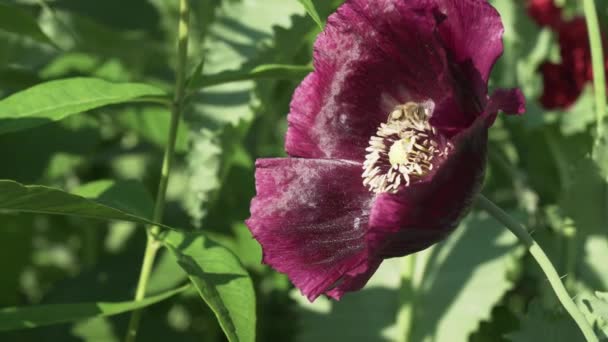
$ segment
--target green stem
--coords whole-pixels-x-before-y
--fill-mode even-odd
[[[571,290],[575,288],[576,280],[576,269],[578,248],[577,233],[573,221],[569,219],[566,219],[562,228],[562,234],[564,238],[566,247],[566,251],[565,256],[566,260],[565,264],[565,268],[567,276],[565,280],[566,288]]]
[[[414,280],[414,276],[416,268],[416,254],[411,254],[403,259],[404,264],[401,279],[401,284],[399,302],[399,310],[397,318],[397,332],[398,330],[397,342],[408,342],[411,338],[415,295]]]
[[[592,328],[569,295],[553,265],[545,253],[523,226],[507,214],[484,196],[480,194],[477,199],[478,205],[503,224],[526,246],[541,268],[547,277],[556,295],[563,306],[574,320],[585,337],[590,342],[599,342]]]
[[[178,57],[176,72],[176,89],[172,111],[170,129],[168,143],[166,147],[163,159],[161,174],[154,210],[153,217],[153,222],[161,222],[164,214],[165,200],[171,169],[173,162],[179,124],[183,108],[183,104],[185,85],[185,76],[188,46],[189,28],[189,5],[188,0],[180,0],[179,34],[177,51]],[[143,299],[145,295],[148,281],[150,277],[154,262],[155,257],[160,246],[157,237],[160,231],[160,227],[156,226],[152,226],[148,228],[148,237],[135,297],[136,301]],[[132,313],[129,324],[125,341],[130,342],[135,341],[142,313],[142,310],[137,310]]]
[[[603,122],[606,111],[606,80],[604,65],[604,60],[601,35],[599,25],[597,13],[594,0],[584,0],[583,2],[591,49],[593,73],[594,77],[594,89],[597,115],[597,130],[596,145],[603,136],[604,132]]]

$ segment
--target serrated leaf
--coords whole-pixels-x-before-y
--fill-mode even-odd
[[[436,246],[430,253],[421,287],[422,293],[416,293],[416,302],[421,304],[414,307],[413,340],[417,341],[430,336],[437,342],[448,341],[466,341],[469,335],[477,329],[482,321],[490,318],[492,309],[513,285],[507,276],[517,252],[517,239],[498,222],[484,213],[472,213],[446,241]]]
[[[305,65],[304,66],[296,65],[266,64],[253,67],[244,67],[238,70],[224,71],[216,74],[206,75],[204,77],[194,80],[190,86],[192,89],[208,87],[221,84],[233,82],[264,79],[285,80],[291,79],[300,80],[307,74],[313,70],[311,66]]]
[[[247,272],[236,257],[228,250],[200,234],[196,235],[174,232],[169,232],[164,241],[165,245],[173,252],[179,264],[187,274],[202,298],[215,314],[225,334],[230,342],[255,342],[256,324],[255,295],[252,282]]]
[[[302,8],[296,1],[288,2],[280,0],[246,0],[238,3],[223,2],[216,21],[211,25],[206,43],[206,51],[205,74],[200,78],[200,82],[206,82],[207,76],[212,81],[218,77],[232,79],[243,77],[249,81],[233,82],[206,88],[192,96],[193,108],[188,118],[191,130],[191,148],[188,155],[188,186],[190,190],[183,202],[195,225],[200,225],[201,219],[207,214],[209,206],[214,199],[226,173],[231,166],[231,150],[242,150],[241,144],[254,117],[252,106],[254,83],[245,76],[254,71],[254,75],[268,74],[272,69],[255,69],[260,65],[291,65],[294,61],[276,61],[260,57],[259,47],[267,44],[273,30],[273,25],[287,25],[293,13],[304,13]],[[238,23],[246,29],[235,31],[233,23]],[[291,44],[301,46],[301,40],[292,39]],[[311,20],[305,20],[309,27],[315,25]],[[195,78],[193,83],[198,83]]]
[[[580,331],[571,318],[562,314],[558,314],[551,312],[546,312],[538,301],[533,301],[529,306],[528,313],[521,319],[519,328],[517,331],[510,333],[506,336],[511,342],[530,342],[543,341],[562,342],[583,341],[584,338]]]
[[[0,134],[27,129],[63,119],[68,116],[107,105],[122,103],[146,96],[161,96],[165,95],[163,91],[150,85],[133,83],[111,83],[100,79],[90,78],[71,78],[43,83],[10,96],[0,101]]]
[[[0,331],[4,331],[22,329],[33,328],[50,325],[78,321],[90,318],[110,316],[143,308],[164,300],[173,296],[187,289],[189,285],[154,296],[148,297],[140,301],[108,302],[79,303],[75,304],[64,304],[44,305],[28,307],[16,307],[0,309]]]
[[[28,37],[37,41],[55,46],[53,42],[43,32],[34,18],[25,11],[17,7],[2,3],[0,3],[0,30]]]
[[[429,340],[441,342],[466,341],[469,335],[477,329],[481,321],[490,318],[492,309],[512,285],[507,276],[511,261],[516,254],[516,237],[485,215],[476,213],[470,215],[448,239],[429,250],[416,254],[418,271],[424,269],[424,275],[421,281],[415,281],[414,302],[410,341],[424,341]],[[310,304],[303,299],[298,301],[303,313],[303,319],[297,340],[302,342],[323,341],[382,342],[403,340],[403,333],[395,323],[399,307],[401,260],[387,260],[362,291],[346,295],[338,302],[323,300]]]
[[[322,31],[324,27],[323,22],[322,22],[315,6],[311,0],[298,0],[304,7],[309,15],[315,22],[319,27]]]
[[[108,220],[122,220],[145,224],[156,224],[150,220],[134,213],[139,210],[126,200],[107,195],[111,191],[113,183],[101,183],[93,184],[90,189],[80,190],[85,195],[96,194],[96,200],[88,199],[82,196],[73,194],[54,188],[38,185],[24,185],[11,180],[0,180],[0,211],[49,214],[75,216]]]
[[[397,341],[396,334],[391,331],[399,306],[399,293],[400,275],[402,260],[398,259],[390,259],[383,263],[363,290],[345,295],[339,302],[333,301],[323,296],[311,303],[295,289],[290,293],[298,305],[297,311],[299,316],[297,342],[333,341],[340,342],[346,341],[355,342],[382,342]]]

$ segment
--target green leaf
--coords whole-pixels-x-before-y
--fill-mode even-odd
[[[110,220],[122,220],[145,224],[156,224],[150,220],[133,213],[139,211],[142,215],[146,213],[128,201],[128,197],[120,198],[110,193],[116,189],[111,182],[102,182],[96,183],[79,190],[82,195],[96,197],[95,201],[82,196],[68,193],[59,189],[38,185],[32,185],[26,186],[11,180],[0,180],[0,211],[19,212],[64,215]]]
[[[298,0],[304,7],[310,16],[317,24],[322,31],[324,27],[324,26],[316,9],[314,4],[313,4],[311,0]]]
[[[583,282],[586,287],[590,289],[595,288],[608,289],[608,263],[605,262],[608,260],[608,236],[605,234],[596,234],[598,235],[584,236],[579,239],[584,240],[584,253],[580,253],[583,262],[578,265],[579,272],[578,276],[579,280]]]
[[[175,254],[177,261],[187,274],[202,298],[215,314],[225,334],[230,342],[255,342],[256,314],[255,295],[252,282],[248,274],[239,261],[230,251],[207,238],[201,235],[192,235],[185,233],[169,232],[164,241],[167,247]]]
[[[152,218],[154,205],[153,199],[144,186],[140,183],[136,181],[125,181],[100,180],[87,183],[73,190],[72,193],[89,199],[93,199],[97,202],[130,213],[146,218]]]
[[[481,322],[490,318],[492,310],[513,285],[508,276],[509,271],[513,269],[518,255],[517,239],[499,223],[484,213],[472,213],[446,241],[433,248],[428,256],[424,277],[416,295],[414,310],[414,320],[412,325],[414,341],[424,340],[424,337],[432,336],[434,341],[467,341],[469,335],[479,328]]]
[[[298,304],[297,312],[299,316],[297,342],[333,341],[368,342],[375,342],[398,341],[395,330],[393,326],[398,309],[401,264],[404,260],[396,259],[389,259],[382,264],[363,290],[347,294],[338,302],[322,297],[311,303],[295,289],[291,294]]]
[[[594,103],[593,92],[592,87],[587,86],[579,96],[575,103],[565,111],[557,111],[556,114],[560,120],[561,131],[566,136],[579,133],[585,133],[588,127],[595,122]]]
[[[600,168],[592,159],[584,159],[575,167],[572,173],[573,177],[571,184],[568,185],[561,199],[560,204],[567,216],[574,220],[576,228],[585,234],[605,234],[608,221],[608,213],[605,208],[608,206],[608,186]],[[588,205],[592,203],[595,205]]]
[[[15,307],[0,309],[0,331],[34,328],[39,327],[82,320],[97,317],[102,317],[115,315],[134,310],[140,309],[162,301],[186,290],[191,285],[187,285],[155,296],[148,297],[140,301],[110,302],[100,302],[86,303],[45,305],[26,307]]]
[[[249,80],[228,83],[202,89],[192,97],[193,106],[186,118],[191,129],[190,138],[191,147],[188,152],[188,178],[186,184],[188,191],[184,196],[183,203],[191,217],[194,225],[199,225],[212,206],[226,175],[232,167],[233,154],[244,155],[243,141],[254,117],[253,105],[257,102],[254,82]],[[300,34],[292,34],[281,47],[261,56],[261,51],[272,42],[273,31],[282,31],[285,26],[289,25],[294,13],[301,14],[297,18],[304,23],[302,32],[308,32],[315,24],[304,16],[304,9],[296,1],[272,0],[240,2],[222,1],[216,20],[211,24],[204,48],[205,56],[204,74],[200,78],[192,77],[192,84],[204,82],[207,77],[213,82],[219,77],[242,77],[235,70],[243,71],[242,75],[247,75],[258,66],[267,65],[305,65],[309,60],[296,61],[292,59],[274,60],[279,51],[282,55],[307,44]],[[233,22],[243,26],[244,30],[235,30]],[[273,69],[257,69],[267,73]],[[282,109],[283,114],[288,109]]]
[[[585,294],[578,297],[578,303],[589,322],[594,326],[596,334],[599,336],[601,341],[605,341],[608,340],[608,293],[595,292],[595,295]]]
[[[411,341],[467,341],[469,335],[477,329],[481,321],[489,319],[493,308],[512,286],[507,274],[517,254],[516,238],[499,224],[484,214],[474,213],[469,216],[447,240],[424,252],[416,253],[417,263],[414,284],[414,302]],[[399,310],[400,290],[400,274],[404,260],[386,260],[363,290],[355,293],[347,294],[338,304],[321,298],[311,304],[298,294],[302,320],[300,324],[301,328],[297,340],[301,342],[324,341],[380,342],[404,340],[395,322]],[[420,271],[424,267],[424,277],[420,278]]]
[[[0,102],[0,134],[31,128],[62,119],[68,116],[107,105],[126,102],[147,96],[163,96],[164,92],[157,88],[144,84],[129,83],[117,84],[94,78],[71,78],[43,83],[8,97]]]
[[[170,127],[170,114],[167,108],[156,106],[139,106],[126,108],[124,111],[120,111],[115,115],[111,117],[116,120],[118,124],[135,133],[139,139],[145,140],[156,145],[161,149],[167,146]],[[188,135],[189,129],[188,125],[184,120],[180,120],[175,149],[176,153],[184,153],[188,151]]]
[[[539,301],[533,301],[529,306],[528,312],[521,320],[519,330],[515,332],[509,333],[506,337],[513,342],[525,342],[544,341],[561,342],[582,341],[583,337],[580,331],[571,318],[562,314],[558,314],[544,310]]]
[[[27,12],[17,7],[2,3],[0,3],[0,30],[6,31],[12,33],[29,37],[37,41],[55,46],[53,42],[45,35],[34,18]]]
[[[208,87],[225,83],[250,80],[267,79],[284,80],[293,79],[300,80],[310,72],[313,70],[311,66],[305,65],[304,66],[296,65],[266,64],[253,67],[244,67],[239,70],[224,71],[216,74],[207,75],[200,78],[195,78],[190,86],[192,89]]]

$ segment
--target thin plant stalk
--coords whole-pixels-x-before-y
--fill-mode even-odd
[[[509,229],[528,249],[531,254],[537,262],[546,276],[558,299],[566,310],[574,320],[585,337],[588,342],[597,342],[599,341],[592,327],[577,306],[568,293],[558,274],[550,260],[542,249],[523,226],[488,199],[480,194],[477,199],[477,204],[483,209]]]
[[[604,66],[604,60],[601,35],[600,30],[597,13],[594,0],[584,0],[583,2],[590,43],[592,61],[594,85],[594,89],[596,108],[597,126],[596,147],[603,137],[604,133],[604,118],[606,114],[606,78]]]
[[[398,333],[397,342],[406,342],[410,341],[413,326],[415,298],[415,291],[414,277],[416,272],[417,254],[412,254],[405,257],[403,261],[403,268],[401,276],[401,280],[399,304],[399,311],[397,317],[397,321]]]
[[[174,100],[171,112],[171,120],[168,143],[164,154],[159,185],[153,215],[153,222],[161,222],[163,218],[165,204],[165,200],[171,169],[173,162],[178,129],[184,102],[185,86],[185,77],[188,47],[189,27],[189,5],[188,0],[180,0],[180,12],[177,49],[178,59],[176,71],[176,80]],[[160,227],[156,226],[150,226],[147,231],[147,242],[138,283],[135,296],[136,301],[142,300],[145,296],[147,286],[151,273],[156,255],[160,247],[160,243],[157,237],[160,231]],[[130,319],[125,341],[130,342],[135,341],[139,325],[141,320],[142,310],[135,310],[132,314]]]

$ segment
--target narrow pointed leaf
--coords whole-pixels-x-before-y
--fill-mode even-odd
[[[0,101],[0,134],[27,129],[63,119],[67,116],[108,105],[122,103],[148,96],[161,96],[165,95],[163,91],[150,85],[133,83],[113,83],[93,78],[71,78],[62,80],[52,81],[40,84],[12,95]]]
[[[247,67],[237,70],[224,71],[216,74],[207,75],[202,77],[193,77],[190,87],[192,89],[202,88],[227,83],[241,81],[263,79],[301,79],[314,69],[308,65],[293,65],[271,64],[267,64],[254,67]]]
[[[109,186],[102,191],[98,189],[94,200],[66,192],[59,189],[37,185],[24,185],[11,180],[0,180],[0,211],[51,214],[75,216],[108,220],[122,220],[145,224],[155,224],[150,220],[137,214],[138,211],[127,205],[121,205],[121,201],[107,194],[112,191]],[[92,189],[82,191],[91,193]]]
[[[53,42],[45,35],[34,18],[25,11],[20,8],[6,4],[0,3],[0,30],[23,36],[26,36],[34,40],[55,46]]]
[[[201,235],[194,235],[178,232],[169,232],[165,240],[165,244],[174,254],[179,264],[187,274],[202,298],[215,314],[221,327],[230,342],[254,342],[256,325],[255,297],[252,280],[235,255],[225,248]]]
[[[315,6],[312,1],[313,0],[298,0],[304,7],[310,16],[320,28],[322,30],[324,27],[322,20],[321,20],[317,10],[316,10]]]
[[[63,323],[78,321],[98,317],[111,316],[146,307],[164,300],[186,290],[191,285],[187,285],[182,287],[153,296],[144,299],[140,301],[108,302],[74,303],[76,304],[57,304],[26,307],[15,307],[0,309],[0,331],[4,331],[33,328]]]

